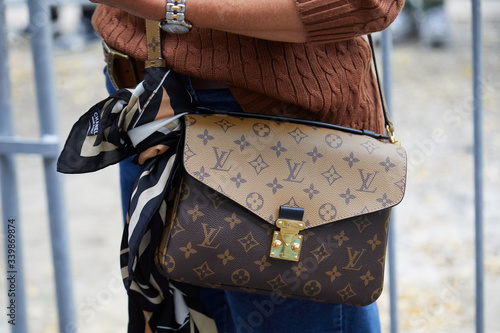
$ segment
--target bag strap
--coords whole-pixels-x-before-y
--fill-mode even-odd
[[[373,66],[377,82],[378,90],[381,102],[385,123],[386,130],[388,134],[390,143],[396,143],[394,135],[395,129],[389,113],[388,109],[384,95],[382,86],[378,69],[377,64],[374,46],[372,35],[368,33],[368,39],[371,50],[373,62]]]
[[[159,23],[158,21],[151,20],[147,19],[145,24],[146,24],[147,55],[148,57],[145,64],[145,68],[166,67],[166,61],[162,58],[162,54],[161,35]]]
[[[166,67],[166,61],[162,58],[161,33],[160,27],[158,21],[150,20],[146,20],[146,26],[147,48],[148,59],[146,61],[146,68],[161,67]],[[368,39],[371,50],[373,62],[373,66],[377,82],[378,90],[381,102],[385,123],[385,125],[388,136],[377,135],[377,138],[383,138],[388,139],[392,144],[397,142],[394,137],[394,126],[389,114],[379,76],[373,41],[371,34],[368,34]],[[361,133],[365,134],[374,132],[361,130],[355,130],[354,133]],[[346,129],[348,128],[338,126],[338,128]],[[316,126],[320,124],[319,122],[315,122]]]

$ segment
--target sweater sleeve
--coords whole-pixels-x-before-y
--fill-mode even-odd
[[[308,43],[328,43],[347,39],[373,32],[380,31],[388,27],[394,20],[402,8],[405,0],[295,0],[297,8],[307,32]]]

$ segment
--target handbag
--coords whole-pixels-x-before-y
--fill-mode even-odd
[[[184,115],[184,135],[181,161],[175,177],[178,181],[171,189],[166,224],[156,258],[158,268],[169,279],[199,286],[277,295],[361,306],[374,302],[380,295],[383,287],[385,258],[391,208],[402,201],[406,182],[406,152],[393,137],[324,123],[251,114],[237,113],[214,114],[202,113]],[[393,126],[384,106],[384,111],[388,133]]]
[[[148,322],[151,327],[183,328],[190,319],[196,327],[207,327],[208,314],[199,303],[197,286],[227,289],[355,305],[366,305],[376,300],[382,291],[386,244],[391,208],[403,199],[406,181],[406,153],[394,138],[394,128],[384,106],[384,113],[388,136],[314,121],[238,113],[215,113],[209,110],[194,111],[191,101],[177,75],[165,68],[159,46],[158,22],[147,21],[148,59],[143,81],[132,91],[121,89],[95,105],[75,123],[58,160],[58,171],[65,173],[82,173],[95,171],[135,155],[141,167],[131,196],[120,252],[121,270],[130,301],[139,306],[129,308],[131,321],[142,327],[142,311],[152,312]]]
[[[191,114],[184,117],[185,123],[183,156],[176,177],[181,180],[178,186],[172,187],[170,209],[157,258],[158,268],[170,279],[200,286],[260,293],[276,293],[285,296],[356,305],[366,305],[375,301],[382,291],[386,246],[391,208],[403,199],[406,170],[406,155],[404,149],[396,144],[384,142],[351,129],[341,129],[322,124],[254,116],[227,114]]]

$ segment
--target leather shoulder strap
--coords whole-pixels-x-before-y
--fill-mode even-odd
[[[150,20],[146,20],[146,30],[147,48],[147,52],[148,58],[145,65],[146,68],[159,67],[166,67],[166,63],[162,56],[162,52],[161,35],[159,23],[158,21]]]
[[[158,21],[150,20],[146,20],[147,53],[148,54],[148,58],[146,62],[146,68],[159,67],[166,67],[166,61],[162,58],[161,31]],[[378,70],[372,36],[369,33],[368,38],[370,46],[373,60],[373,64],[376,77],[379,94],[381,101],[385,122],[386,129],[391,142],[395,143],[394,134],[394,126],[390,117],[384,96]]]
[[[395,142],[394,135],[394,131],[395,131],[393,123],[391,119],[385,99],[377,65],[376,57],[375,52],[373,40],[371,34],[368,34],[368,39],[371,50],[373,62],[373,65],[376,77],[378,89],[379,94],[382,106],[384,117],[386,129],[389,136],[391,142],[393,143]]]

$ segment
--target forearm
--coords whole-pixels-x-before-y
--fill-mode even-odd
[[[287,42],[306,42],[306,33],[296,8],[294,0],[255,0],[251,1],[245,0],[219,0],[215,1],[197,0],[187,0],[185,16],[187,21],[197,28],[207,28],[239,34],[257,38]],[[165,20],[166,0],[89,0],[93,2],[106,4],[123,10],[140,17],[157,20]]]
[[[205,0],[188,0],[190,5],[186,7],[186,16],[187,20],[197,27],[208,28],[264,39],[292,42],[305,42],[306,38],[306,33],[295,6],[294,0],[255,0],[251,1],[245,0],[221,0],[209,2]]]

